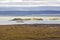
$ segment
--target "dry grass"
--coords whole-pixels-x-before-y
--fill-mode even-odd
[[[44,38],[60,38],[60,26],[59,28],[60,25],[0,25],[0,40],[42,40]]]

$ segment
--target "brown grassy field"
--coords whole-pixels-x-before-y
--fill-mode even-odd
[[[0,25],[0,40],[60,40],[60,24],[55,24],[57,25],[51,24],[38,24],[32,25],[28,25],[24,24],[26,25]]]

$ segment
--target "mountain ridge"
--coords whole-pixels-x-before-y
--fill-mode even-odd
[[[60,15],[60,11],[51,10],[47,10],[45,11],[0,11],[0,15],[5,15],[12,16],[10,15],[15,16],[19,16],[30,15],[38,15],[36,14],[43,15],[48,15],[46,14],[51,15],[49,14],[53,15],[57,14],[55,15]]]

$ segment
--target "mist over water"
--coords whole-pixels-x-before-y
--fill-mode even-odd
[[[0,20],[0,25],[8,25],[19,24],[60,24],[60,19],[59,21],[55,20],[45,20],[43,21],[39,20],[38,22],[38,20],[32,21],[25,21],[21,22],[20,20],[20,22],[12,21],[4,20]]]
[[[7,16],[28,16],[26,17],[31,16],[45,16],[46,17],[50,16],[54,17],[52,16],[56,17],[60,17],[60,7],[32,7],[28,8],[27,7],[23,8],[0,8],[1,9],[0,12],[0,16],[3,16],[1,17],[5,16],[9,17]],[[30,21],[26,21],[26,20],[22,22],[21,21],[19,22],[14,21],[10,21],[6,19],[2,20],[0,20],[0,25],[1,25],[5,24],[3,25],[8,24],[60,24],[60,20],[40,20]],[[28,10],[28,11],[27,12],[27,10]]]
[[[6,17],[11,16],[55,16],[60,17],[60,11],[0,11],[0,15],[3,16],[8,16]],[[0,25],[5,25],[9,24],[7,25],[18,24],[60,24],[60,20],[41,20],[29,21],[24,20],[23,22],[19,21],[21,22],[11,21],[10,21],[6,19],[2,20],[0,20]]]

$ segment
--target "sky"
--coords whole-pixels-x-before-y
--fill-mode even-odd
[[[0,7],[30,7],[43,6],[60,6],[60,0],[0,0]]]
[[[42,7],[38,6],[40,7],[0,7],[0,11],[40,11],[51,10],[60,11],[60,7],[58,6],[53,6],[55,7],[51,6],[46,7],[48,6],[40,6]]]
[[[60,10],[60,0],[0,0],[0,8],[1,10],[0,11],[11,11],[9,10],[14,11],[12,10],[16,11],[14,10],[20,11],[18,10],[23,11],[25,11],[23,10],[28,11],[32,10],[30,11],[36,10],[34,11],[47,10]]]
[[[46,11],[46,10],[54,10],[58,12],[58,16],[60,14],[60,0],[0,0],[0,11]],[[9,14],[10,15],[10,12],[9,13],[8,12],[0,12],[0,14],[4,15],[3,14],[6,15]],[[13,16],[15,13],[17,14],[17,13],[15,12],[16,13],[12,12],[11,14],[14,13]],[[53,12],[52,12],[53,15]],[[29,13],[26,13],[29,14]],[[19,13],[18,14],[19,15]],[[58,10],[58,11],[57,10]],[[33,13],[33,12],[32,13]],[[47,13],[47,12],[46,13]],[[55,12],[54,13],[55,13]],[[23,14],[24,14],[24,13]],[[41,14],[42,14],[42,13]],[[57,13],[56,14],[57,14]]]
[[[1,10],[0,11],[7,11],[8,9],[8,11],[12,10],[10,11],[15,10],[13,11],[18,10],[22,11],[21,10],[23,11],[24,10],[28,11],[33,10],[38,10],[36,11],[41,10],[60,10],[60,0],[0,0],[0,8]]]

